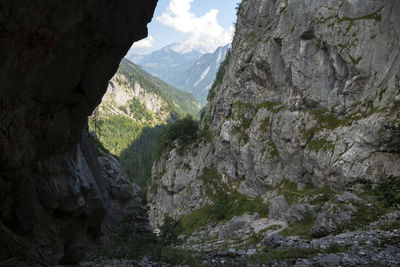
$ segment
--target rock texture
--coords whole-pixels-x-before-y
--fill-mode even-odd
[[[20,260],[38,262],[43,265],[76,262],[83,257],[87,249],[94,246],[103,237],[113,229],[125,205],[134,200],[136,189],[122,174],[116,161],[109,156],[98,153],[86,134],[87,117],[99,102],[106,89],[107,83],[117,69],[119,62],[133,43],[147,35],[147,24],[151,19],[157,1],[67,1],[52,1],[44,3],[40,1],[19,2],[5,0],[0,5],[0,36],[1,42],[0,87],[0,261],[13,256]]]
[[[202,125],[214,135],[209,145],[211,150],[189,148],[187,156],[177,157],[172,153],[165,154],[165,159],[155,164],[153,171],[153,182],[160,188],[164,185],[165,190],[159,190],[151,197],[154,214],[170,213],[177,214],[175,207],[183,206],[197,208],[204,199],[179,197],[187,190],[192,190],[205,165],[215,167],[222,178],[238,183],[239,192],[251,196],[262,196],[266,202],[277,195],[270,192],[287,179],[300,185],[316,187],[326,186],[336,191],[343,191],[359,178],[375,182],[391,175],[400,176],[399,138],[400,84],[400,35],[399,2],[394,0],[353,1],[349,0],[287,1],[244,0],[240,5],[231,55],[223,78],[211,94],[210,101],[203,115]],[[168,183],[175,178],[180,181],[173,191]],[[195,195],[202,195],[202,190],[197,187]],[[152,224],[161,220],[152,216]],[[191,171],[184,175],[184,166]],[[190,154],[198,154],[193,160]]]
[[[173,217],[188,214],[194,210],[213,202],[207,195],[204,189],[204,180],[198,179],[203,173],[206,168],[210,167],[212,163],[210,155],[212,152],[211,144],[202,143],[197,146],[192,145],[190,150],[194,152],[181,155],[176,148],[172,150],[153,165],[152,172],[152,176],[148,193],[149,218],[155,228],[163,224],[164,214],[168,214]],[[213,177],[213,179],[219,179],[219,177]]]
[[[314,236],[319,237],[334,233],[338,231],[345,223],[350,223],[354,216],[354,214],[357,210],[357,207],[354,206],[354,203],[359,203],[363,201],[355,195],[347,192],[345,193],[328,202],[324,204],[321,211],[317,217],[311,233]]]

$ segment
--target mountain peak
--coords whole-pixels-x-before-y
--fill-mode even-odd
[[[187,41],[184,41],[180,42],[174,43],[166,47],[167,48],[175,52],[180,54],[195,53],[204,54],[209,52],[207,48],[199,44],[192,43]]]

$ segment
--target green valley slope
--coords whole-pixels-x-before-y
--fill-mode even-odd
[[[99,140],[105,148],[118,157],[125,168],[130,178],[144,188],[151,172],[152,156],[158,136],[167,123],[183,117],[188,114],[198,119],[201,105],[192,94],[181,91],[169,85],[160,79],[147,73],[138,65],[125,59],[121,61],[117,72],[109,83],[107,91],[100,104],[89,119],[89,128],[91,132],[95,132]]]

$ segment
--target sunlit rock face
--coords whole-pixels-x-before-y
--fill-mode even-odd
[[[62,262],[66,263],[75,262],[82,258],[89,247],[99,244],[114,227],[125,205],[134,200],[137,189],[127,181],[118,165],[111,156],[101,154],[88,138],[85,127],[88,116],[99,102],[106,90],[107,83],[117,69],[120,61],[134,42],[147,36],[147,23],[151,20],[157,0],[124,0],[108,1],[104,0],[42,1],[30,1],[26,2],[6,0],[0,4],[0,201],[0,261],[12,257],[45,264]]]
[[[161,223],[165,213],[176,215],[187,214],[201,206],[209,203],[205,197],[204,187],[198,186],[205,168],[215,167],[220,175],[214,179],[226,179],[237,185],[238,191],[249,196],[260,196],[267,202],[276,195],[275,189],[286,179],[298,184],[319,187],[326,186],[336,191],[343,191],[359,178],[375,181],[391,176],[400,176],[400,137],[399,133],[400,119],[400,16],[400,2],[395,0],[377,0],[365,1],[343,0],[287,1],[243,0],[239,9],[231,55],[223,79],[211,94],[203,115],[202,126],[209,125],[213,137],[209,144],[212,149],[204,150],[205,145],[194,148],[190,146],[185,155],[177,157],[172,151],[168,151],[153,167],[152,186],[149,197],[151,205],[150,217],[154,225]],[[182,174],[190,170],[190,175]]]

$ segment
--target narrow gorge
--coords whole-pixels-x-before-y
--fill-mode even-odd
[[[242,0],[237,7],[237,19],[232,44],[215,54],[217,66],[221,61],[221,55],[226,53],[210,89],[208,76],[201,88],[209,88],[206,106],[202,108],[206,91],[197,92],[200,102],[193,95],[174,88],[124,57],[134,43],[148,36],[147,24],[152,20],[158,0],[129,0],[17,1],[5,0],[0,3],[0,188],[0,266],[50,266],[74,264],[83,266],[400,266],[400,2],[396,0]],[[174,76],[174,81],[184,87],[201,80],[209,73],[209,66],[200,79]],[[188,73],[194,73],[215,61],[215,57],[195,65]]]

